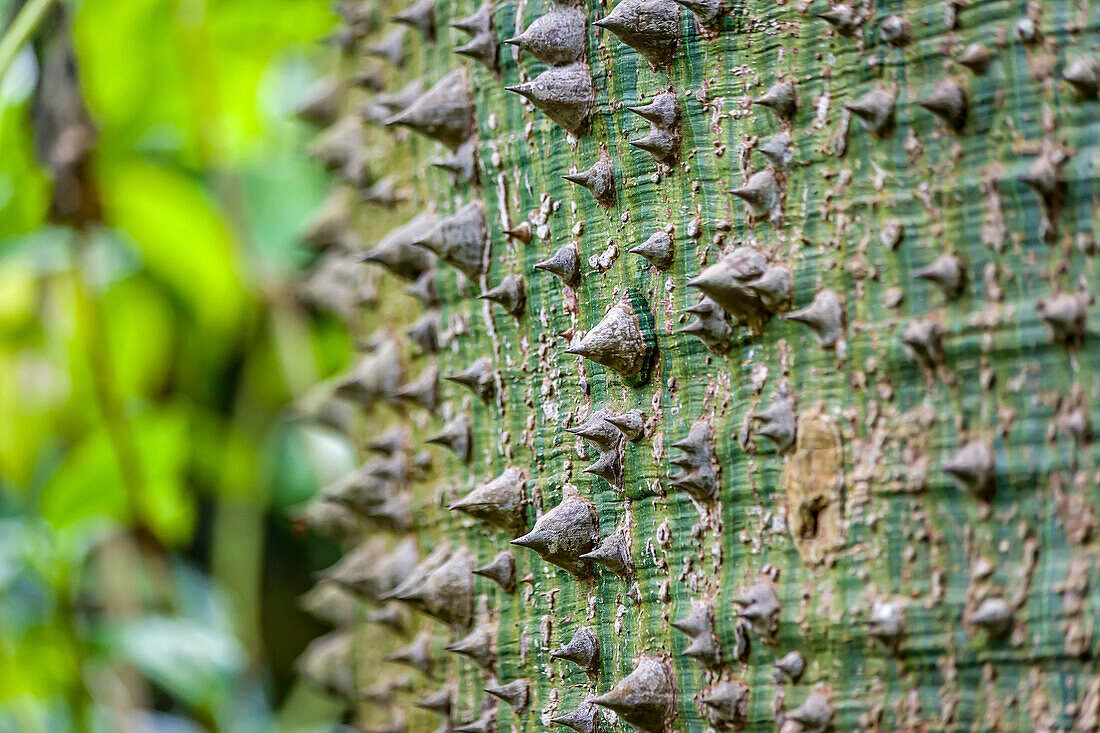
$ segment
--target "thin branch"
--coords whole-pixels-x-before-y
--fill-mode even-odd
[[[29,41],[47,13],[58,0],[30,0],[20,11],[7,31],[0,39],[0,80],[1,82],[23,46]]]

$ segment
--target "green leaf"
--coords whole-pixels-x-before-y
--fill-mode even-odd
[[[188,414],[182,409],[170,407],[155,413],[148,413],[133,422],[143,471],[144,484],[139,501],[144,515],[154,533],[171,546],[189,541],[196,517],[195,499],[186,485],[186,475],[190,454]]]
[[[172,365],[176,332],[172,309],[163,291],[158,289],[147,278],[133,277],[113,285],[102,297],[102,315],[116,395],[124,397],[152,397],[164,388]]]
[[[85,99],[99,124],[102,148],[115,155],[130,151],[137,145],[174,152],[180,160],[194,166],[200,161],[200,136],[189,91],[189,83],[181,63],[182,50],[177,37],[179,3],[174,0],[87,0],[79,5],[74,24],[74,34]]]
[[[244,287],[238,249],[227,223],[200,184],[169,169],[133,160],[101,160],[98,169],[98,185],[103,192],[106,217],[110,224],[126,232],[143,258],[148,271],[177,294],[209,337],[226,336],[235,332],[249,302]]]
[[[43,223],[48,209],[51,186],[47,177],[38,165],[33,153],[34,147],[26,106],[5,106],[0,102],[0,238],[29,231]]]
[[[183,542],[189,538],[195,519],[194,499],[187,491],[184,481],[189,454],[188,425],[185,412],[177,409],[142,414],[130,420],[112,436],[103,423],[70,451],[43,489],[40,499],[42,517],[60,531],[73,531],[82,534],[109,521],[124,523],[132,520],[122,461],[130,462],[136,475],[138,493],[136,502],[152,531],[168,544]]]
[[[112,151],[155,148],[175,155],[179,161],[194,169],[213,157],[223,161],[240,160],[246,154],[257,157],[266,129],[257,104],[257,90],[273,58],[293,44],[312,42],[332,25],[332,14],[324,0],[241,0],[229,3],[197,0],[183,4],[173,0],[84,0],[77,14],[75,32],[88,104],[101,122],[105,147]]]
[[[221,708],[236,687],[235,683],[247,663],[247,656],[238,641],[228,633],[182,617],[149,616],[141,619],[132,619],[108,632],[105,640],[109,646],[167,692],[191,705],[209,711]]]
[[[269,141],[263,138],[269,123],[262,115],[258,93],[278,56],[297,45],[311,44],[332,26],[334,17],[329,3],[292,0],[238,0],[232,3],[208,3],[203,50],[209,53],[208,63],[217,74],[210,90],[218,94],[218,123],[224,155],[244,154],[256,160],[266,160],[267,153],[256,146]]]
[[[102,426],[71,449],[44,488],[40,497],[40,507],[43,518],[59,531],[71,530],[75,527],[87,528],[91,524],[97,525],[106,520],[124,520],[128,514],[124,482],[116,454],[106,429]]]

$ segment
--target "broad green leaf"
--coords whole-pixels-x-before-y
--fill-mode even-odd
[[[294,46],[313,42],[332,26],[333,18],[329,5],[323,2],[302,2],[295,0],[240,0],[230,3],[207,1],[206,8],[205,41],[210,63],[217,73],[211,89],[218,93],[219,107],[218,131],[224,155],[240,152],[255,158],[265,140],[259,136],[266,129],[258,93],[278,54]]]
[[[271,2],[252,0],[217,2],[162,0],[84,0],[77,15],[76,38],[89,105],[102,123],[108,148],[120,151],[138,146],[173,153],[187,166],[196,167],[214,157],[220,160],[238,160],[246,152],[256,153],[265,129],[257,107],[257,89],[272,59],[291,45],[312,42],[332,25],[332,13],[323,0]]]
[[[105,428],[97,430],[71,449],[63,462],[44,488],[40,500],[42,517],[60,531],[71,530],[75,525],[92,520],[110,519],[123,520],[128,518],[127,500],[123,479],[115,449]]]
[[[102,315],[116,394],[122,397],[136,396],[151,397],[164,388],[172,363],[176,332],[174,316],[166,293],[144,277],[133,277],[116,284],[103,294],[101,302]]]
[[[260,162],[249,164],[240,174],[256,256],[269,268],[282,272],[295,270],[305,265],[308,256],[301,246],[301,229],[322,201],[331,183],[316,164],[300,155],[290,154],[283,151],[274,151]],[[304,135],[296,128],[285,131],[287,135],[304,143]]]
[[[107,632],[105,641],[122,656],[170,694],[192,705],[208,711],[222,707],[236,687],[234,683],[245,667],[247,660],[244,650],[232,635],[185,618],[152,616],[128,621]]]
[[[195,166],[200,159],[199,133],[191,98],[190,83],[183,70],[177,31],[177,0],[84,0],[76,14],[74,33],[85,98],[99,126],[102,146],[113,155],[122,155],[138,146],[174,153],[182,161]]]
[[[51,361],[41,352],[30,349],[19,349],[14,351],[0,351],[0,473],[12,489],[24,489],[29,485],[42,457],[44,447],[56,441],[61,431],[58,422],[71,395],[70,383],[66,371]]]
[[[80,672],[76,653],[72,646],[72,638],[68,631],[60,623],[37,626],[5,639],[6,643],[0,646],[0,708],[5,703],[25,702],[27,697],[44,699],[67,689],[77,681]],[[0,721],[4,714],[0,710]]]
[[[0,334],[6,339],[11,338],[36,318],[38,282],[33,266],[22,259],[7,258],[0,263]]]
[[[5,106],[0,102],[0,238],[26,232],[43,223],[49,205],[50,183],[34,157],[34,149],[26,105]]]
[[[274,433],[273,442],[275,449],[271,453],[272,500],[275,505],[284,508],[291,507],[313,496],[318,487],[337,480],[352,470],[355,465],[354,451],[345,437],[323,428],[290,424],[284,424]]]
[[[236,329],[248,303],[242,277],[241,264],[234,237],[221,213],[198,182],[168,169],[133,160],[101,160],[97,179],[103,193],[107,222],[129,234],[143,259],[150,274],[164,283],[176,293],[210,337],[225,336]]]
[[[140,498],[142,509],[154,532],[168,544],[175,545],[189,541],[196,517],[195,498],[188,490],[186,483],[190,452],[188,415],[182,409],[169,408],[153,413],[148,413],[133,422],[142,462],[144,485]]]
[[[132,521],[126,476],[121,461],[126,461],[127,470],[134,474],[138,489],[137,504],[153,531],[169,544],[188,539],[195,517],[194,498],[188,494],[184,483],[189,449],[186,415],[181,410],[145,413],[129,420],[120,433],[112,436],[103,424],[71,450],[44,488],[40,499],[42,516],[58,530],[83,532],[105,520]]]

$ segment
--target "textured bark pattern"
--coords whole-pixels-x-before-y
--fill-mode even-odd
[[[471,201],[483,202],[489,245],[487,274],[474,281],[442,262],[435,280],[441,304],[440,352],[419,356],[403,334],[423,310],[390,273],[370,267],[367,307],[350,313],[351,329],[363,339],[385,332],[398,338],[406,382],[435,367],[449,376],[488,356],[494,380],[485,403],[462,384],[440,381],[438,403],[401,401],[360,413],[351,433],[365,445],[394,414],[407,429],[410,456],[460,412],[472,416],[471,461],[432,445],[432,469],[407,482],[412,525],[422,559],[445,542],[468,547],[482,566],[504,549],[514,550],[518,583],[512,595],[484,576],[475,578],[474,618],[495,641],[495,667],[441,650],[467,633],[419,615],[406,638],[360,622],[353,666],[360,691],[401,674],[380,657],[430,630],[435,676],[356,708],[368,730],[403,720],[410,730],[432,730],[439,717],[410,703],[453,683],[455,725],[476,721],[498,701],[482,690],[526,678],[531,684],[526,711],[500,703],[491,729],[534,731],[608,690],[644,659],[668,665],[675,687],[675,730],[741,725],[699,702],[726,681],[748,686],[743,730],[821,731],[813,707],[822,704],[836,731],[1100,731],[1100,685],[1095,668],[1100,600],[1096,544],[1100,461],[1088,427],[1100,404],[1095,311],[1100,100],[1061,78],[1073,63],[1100,55],[1100,7],[1088,0],[823,3],[732,0],[728,14],[709,32],[675,4],[682,37],[668,64],[656,70],[614,35],[592,24],[613,8],[592,1],[582,7],[595,100],[589,124],[574,137],[507,87],[532,79],[549,67],[504,42],[553,8],[544,2],[501,2],[491,9],[500,73],[451,52],[472,37],[448,25],[478,9],[464,0],[434,3],[435,42],[409,31],[400,67],[374,61],[389,93],[422,75],[425,90],[453,69],[464,69],[476,112],[476,182],[427,165],[450,151],[409,131],[366,124],[362,148],[373,176],[392,176],[403,201],[390,208],[367,203],[350,213],[355,233],[323,257],[370,247],[420,211],[449,216]],[[527,531],[573,487],[598,511],[600,540],[624,527],[634,569],[617,575],[601,565],[581,580],[510,540],[516,536],[446,507],[509,467],[526,473]],[[683,329],[701,293],[687,282],[743,244],[757,248],[791,295],[757,284],[765,306],[708,345]],[[568,352],[627,294],[657,350],[643,382]],[[645,415],[644,437],[621,441],[622,482],[583,472],[601,453],[570,429],[603,407]],[[713,436],[719,489],[716,501],[697,500],[671,480],[682,441],[698,422]],[[651,127],[625,107],[647,104],[663,90],[676,94],[682,147],[669,166],[630,144]],[[709,600],[722,659],[682,655],[693,640],[670,625]],[[587,626],[599,637],[599,665],[592,674],[549,655]],[[604,155],[614,171],[613,203],[562,177],[595,164]],[[581,277],[574,288],[533,266],[569,244],[579,249]],[[517,318],[492,301],[474,299],[509,275],[522,277],[525,293]],[[661,230],[672,233],[672,264],[664,271],[628,251]],[[752,100],[782,80],[793,84],[797,107],[790,121]],[[371,30],[345,53],[345,79],[364,68],[362,49],[388,36],[393,26]],[[779,617],[748,614],[745,593],[775,586]],[[823,308],[790,320],[782,314],[811,306],[825,289],[839,296],[842,320]],[[790,162],[761,153],[764,141],[789,132]],[[805,657],[805,672],[787,675],[772,666],[793,651]],[[731,192],[770,168],[750,205]],[[946,81],[965,88],[969,109],[957,117]],[[342,108],[369,110],[371,96],[351,89]],[[602,730],[628,729],[607,707],[600,710]]]

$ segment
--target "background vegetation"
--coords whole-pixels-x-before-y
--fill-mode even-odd
[[[0,730],[120,730],[155,716],[158,730],[220,729],[238,731],[301,728],[334,717],[332,707],[292,684],[292,660],[318,629],[297,610],[295,596],[310,585],[305,563],[324,563],[326,551],[294,536],[287,510],[313,492],[317,465],[337,474],[351,463],[346,447],[324,435],[302,431],[284,407],[309,385],[347,360],[348,341],[337,322],[302,308],[290,282],[306,258],[297,242],[305,219],[324,194],[325,175],[301,154],[309,131],[290,117],[327,53],[314,43],[333,25],[328,0],[84,0],[69,5],[83,99],[98,131],[88,183],[102,205],[101,223],[82,231],[51,222],[51,174],[35,158],[36,123],[31,101],[41,68],[34,47],[24,48],[0,83]],[[0,0],[0,20],[12,18],[14,0]]]

